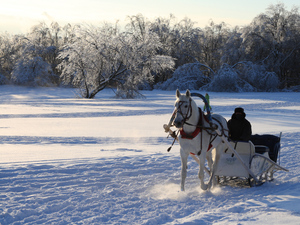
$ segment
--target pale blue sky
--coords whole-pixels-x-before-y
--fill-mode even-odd
[[[283,2],[288,10],[295,6],[300,6],[299,0],[284,0],[284,1],[270,0],[177,0],[84,0],[0,0],[0,33],[7,31],[14,34],[19,33],[27,33],[33,25],[43,21],[49,24],[53,21],[57,22],[61,25],[68,23],[81,23],[96,24],[104,21],[113,23],[117,21],[125,22],[126,17],[141,13],[145,17],[152,20],[158,17],[168,17],[172,13],[179,21],[185,17],[192,19],[192,21],[197,22],[196,26],[205,27],[208,23],[210,19],[217,23],[224,21],[233,27],[237,25],[241,26],[249,24],[254,17],[265,11],[269,5]]]

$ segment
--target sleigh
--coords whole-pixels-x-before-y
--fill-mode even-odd
[[[227,143],[228,147],[222,155],[218,163],[217,169],[215,172],[215,174],[219,183],[225,183],[232,180],[239,178],[246,179],[251,187],[260,185],[267,181],[273,180],[273,175],[275,172],[280,170],[288,172],[288,170],[276,163],[279,159],[281,133],[279,137],[274,135],[252,135],[250,142],[238,142],[228,141]]]
[[[280,170],[288,172],[288,170],[280,166],[277,162],[280,150],[281,133],[279,137],[272,135],[252,135],[250,142],[234,142],[228,140],[228,131],[226,119],[220,115],[210,113],[210,107],[206,98],[202,95],[198,93],[190,93],[188,89],[185,94],[181,94],[177,89],[176,94],[175,108],[168,124],[164,124],[165,131],[175,139],[168,151],[172,148],[175,140],[179,140],[182,166],[181,167],[181,190],[184,191],[184,185],[187,172],[187,159],[189,155],[196,160],[199,165],[199,171],[198,176],[200,180],[200,186],[202,190],[210,189],[215,178],[221,183],[238,178],[245,178],[251,187],[260,185],[267,181],[273,180],[273,174]],[[195,96],[201,98],[204,102],[207,114],[204,114],[191,97]],[[204,171],[208,172],[209,178],[207,183],[204,182]],[[177,133],[169,128],[174,125],[178,130]],[[205,167],[206,159],[209,169]]]

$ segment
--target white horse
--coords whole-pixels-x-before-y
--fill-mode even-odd
[[[211,188],[214,177],[214,172],[217,168],[217,163],[222,153],[226,147],[221,138],[211,127],[212,124],[207,121],[203,112],[198,108],[196,102],[191,98],[191,94],[188,89],[185,94],[181,94],[177,89],[176,94],[175,108],[176,114],[174,121],[174,124],[176,128],[180,129],[180,134],[178,138],[180,146],[181,164],[181,190],[184,191],[184,186],[187,173],[187,160],[190,153],[193,154],[198,155],[200,163],[199,173],[198,174],[200,181],[201,189],[206,190]],[[222,135],[228,136],[227,122],[225,118],[216,114],[212,114],[212,121],[215,127],[221,131]],[[208,183],[204,182],[205,159],[207,158],[210,171],[210,177]]]

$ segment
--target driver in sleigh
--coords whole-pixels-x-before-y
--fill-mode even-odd
[[[245,118],[247,116],[246,115],[243,108],[239,107],[237,108],[235,108],[234,112],[232,115],[231,119],[227,123],[229,131],[229,139],[233,141],[244,141],[248,142],[250,139],[252,133],[251,126],[250,122]]]

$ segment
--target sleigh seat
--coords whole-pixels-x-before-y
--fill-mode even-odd
[[[255,134],[256,135],[252,135],[250,139],[252,143],[256,146],[264,146],[269,149],[268,154],[269,154],[269,158],[276,163],[277,162],[278,154],[280,150],[280,140],[281,138],[277,136],[268,134],[261,135]],[[262,148],[258,149],[261,150]]]

